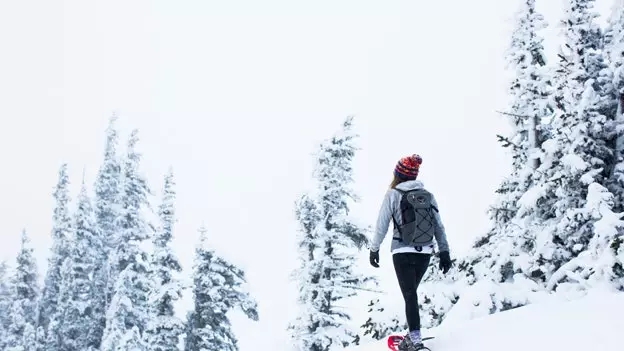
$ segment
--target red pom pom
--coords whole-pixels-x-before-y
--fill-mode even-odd
[[[412,154],[412,159],[413,159],[415,164],[419,166],[421,163],[422,165],[422,157],[420,155],[416,154],[414,154],[413,156]]]

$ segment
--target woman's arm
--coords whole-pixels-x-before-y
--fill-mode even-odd
[[[392,195],[392,190],[388,190],[386,194],[382,203],[377,220],[376,227],[373,237],[371,241],[370,250],[373,251],[378,251],[388,231],[390,221],[392,217],[392,203],[391,199]]]
[[[439,208],[436,199],[432,194],[432,205],[435,206],[434,215],[437,221],[438,226],[438,230],[435,231],[435,236],[440,252],[449,251],[449,247],[446,235],[445,228],[442,222],[441,217],[439,213]]]

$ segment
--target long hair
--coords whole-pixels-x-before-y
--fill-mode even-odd
[[[393,175],[393,179],[390,185],[390,189],[395,189],[396,186],[401,183],[410,180],[408,179],[404,179],[397,176],[396,173]]]

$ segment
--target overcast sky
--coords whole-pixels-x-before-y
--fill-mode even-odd
[[[22,227],[32,236],[43,275],[48,251],[53,202],[52,195],[60,163],[68,162],[74,200],[84,172],[87,185],[91,186],[102,158],[105,128],[112,113],[118,113],[123,145],[132,127],[140,129],[140,149],[144,154],[142,168],[157,196],[166,170],[172,166],[178,183],[176,249],[186,270],[191,268],[198,227],[205,222],[211,242],[220,253],[246,270],[251,288],[260,305],[261,323],[252,323],[235,316],[242,351],[281,345],[284,329],[294,312],[294,286],[286,284],[296,262],[293,203],[310,183],[317,144],[334,133],[347,115],[353,115],[360,137],[354,177],[361,200],[353,212],[363,224],[373,224],[397,158],[417,152],[424,158],[420,177],[437,197],[454,256],[466,250],[475,236],[487,230],[486,210],[508,166],[506,155],[496,142],[496,134],[506,132],[506,121],[496,110],[505,110],[507,79],[503,61],[517,0],[375,1],[350,0],[284,1],[158,1],[84,0],[44,1],[0,1],[0,195],[0,257],[13,263]],[[556,25],[563,0],[537,1],[551,25]],[[387,239],[381,259],[388,290],[395,293]],[[600,9],[608,9],[612,0],[598,1]],[[553,53],[557,44],[551,41],[547,49]],[[362,252],[362,265],[367,265],[367,252]]]

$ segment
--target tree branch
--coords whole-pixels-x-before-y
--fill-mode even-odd
[[[497,135],[498,141],[502,143],[503,143],[503,147],[507,147],[512,146],[514,150],[519,148],[519,146],[510,141],[507,137],[504,137],[500,135]]]
[[[334,285],[334,286],[348,289],[364,291],[370,292],[381,293],[386,293],[383,291],[373,289],[360,287],[356,286],[345,285],[339,284]]]
[[[516,117],[523,118],[530,118],[534,116],[523,115],[520,115],[512,113],[501,111],[495,111],[497,112],[504,115]]]

